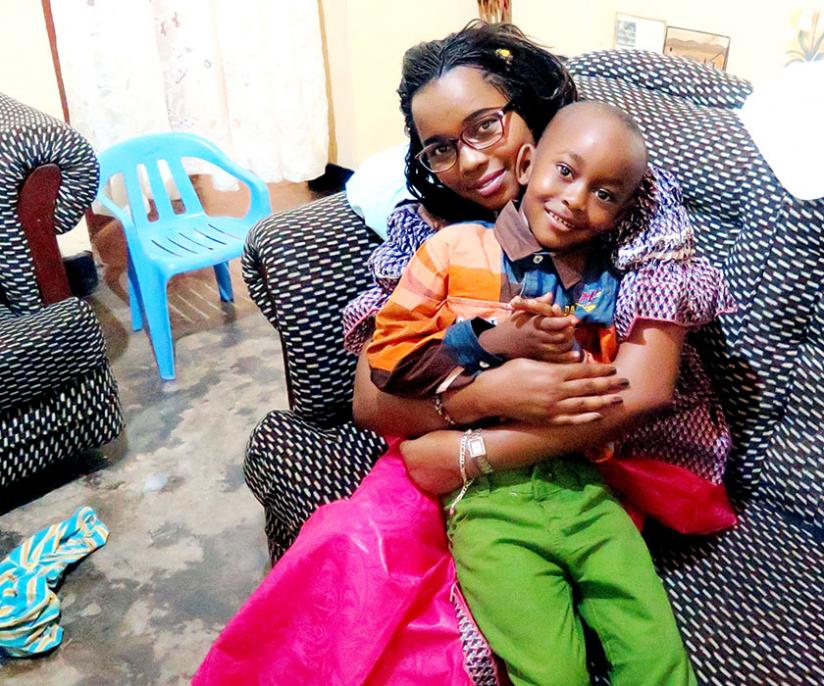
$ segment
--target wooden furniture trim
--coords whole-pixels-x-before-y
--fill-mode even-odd
[[[24,181],[21,188],[18,204],[18,216],[29,246],[34,266],[35,274],[43,303],[46,305],[63,300],[71,296],[71,291],[62,258],[59,251],[55,229],[54,212],[61,179],[61,173],[59,167],[53,163],[36,167]]]

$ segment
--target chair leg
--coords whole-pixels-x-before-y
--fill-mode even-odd
[[[151,341],[161,378],[165,380],[175,380],[175,365],[174,352],[169,313],[166,279],[157,273],[151,280],[151,284],[143,284],[140,289],[145,311]]]
[[[138,281],[133,263],[130,256],[128,259],[128,292],[132,325],[133,331],[140,331],[143,327],[143,320],[141,311],[142,303]]]
[[[228,302],[233,301],[233,292],[228,261],[214,266],[214,269],[221,301]]]

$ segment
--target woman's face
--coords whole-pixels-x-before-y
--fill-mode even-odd
[[[508,111],[504,119],[505,135],[499,142],[482,150],[476,150],[463,142],[458,142],[458,160],[449,170],[436,174],[439,181],[460,196],[494,212],[501,210],[509,201],[518,197],[520,190],[515,168],[518,152],[525,143],[534,143],[534,139],[524,120],[517,112]],[[480,111],[505,107],[508,102],[507,97],[489,83],[478,68],[459,66],[421,88],[412,99],[411,108],[414,123],[423,145],[442,139],[459,139],[466,122]]]

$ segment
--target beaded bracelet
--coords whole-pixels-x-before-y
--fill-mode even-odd
[[[435,409],[438,414],[446,423],[448,427],[453,427],[457,425],[457,423],[448,413],[444,405],[442,395],[441,393],[437,393],[433,398],[433,402]]]

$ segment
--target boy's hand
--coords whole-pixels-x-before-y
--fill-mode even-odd
[[[481,345],[490,353],[501,355],[509,359],[524,358],[558,363],[580,362],[580,353],[574,349],[574,330],[577,320],[573,315],[565,316],[559,306],[553,303],[551,293],[538,298],[530,299],[514,297],[510,304],[514,311],[511,317],[493,328],[483,332],[479,338]]]
[[[514,310],[552,318],[562,318],[568,316],[573,318],[577,324],[577,318],[571,315],[565,315],[561,307],[554,303],[552,294],[549,293],[536,298],[524,298],[520,296],[516,296],[510,301],[509,306]]]

